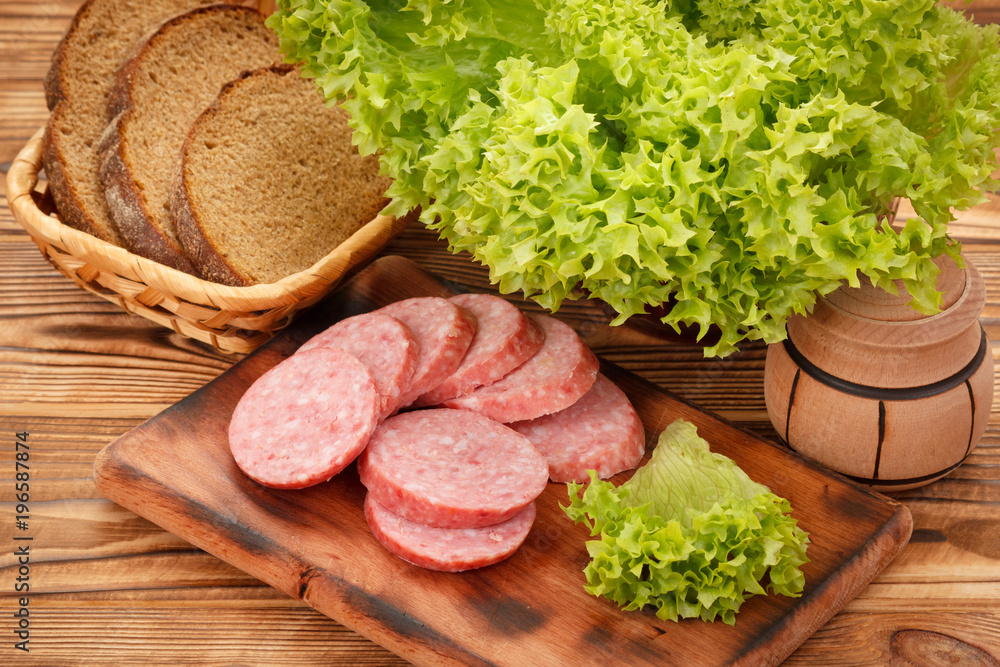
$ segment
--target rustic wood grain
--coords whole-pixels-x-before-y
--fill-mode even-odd
[[[67,665],[149,665],[158,664],[241,665],[328,665],[332,664],[394,666],[408,664],[405,660],[376,647],[367,640],[308,608],[264,605],[240,599],[237,606],[209,603],[200,608],[151,604],[126,599],[118,602],[44,602],[40,605],[37,624],[38,644],[34,650],[48,657],[49,664]]]
[[[0,643],[0,664],[35,665],[195,664],[230,665],[405,664],[402,660],[297,601],[188,546],[157,527],[100,499],[92,480],[93,458],[103,445],[215,377],[234,361],[155,327],[83,292],[52,270],[0,200],[0,350],[0,428],[5,434],[28,427],[40,453],[33,498],[40,503],[62,503],[34,525],[44,533],[45,560],[31,604],[37,611],[30,655],[15,655],[7,642]],[[927,664],[943,654],[953,664],[995,664],[1000,652],[1000,547],[990,536],[1000,535],[1000,416],[997,407],[978,450],[957,471],[929,486],[895,496],[911,510],[916,525],[912,540],[897,560],[784,663],[792,666],[908,664]],[[589,339],[605,357],[763,436],[775,437],[763,407],[763,346],[750,345],[726,360],[706,360],[691,339],[604,327],[596,309]],[[0,173],[46,117],[41,84],[51,52],[80,0],[6,0],[0,6]],[[960,215],[950,230],[983,273],[989,299],[981,320],[992,342],[1000,339],[1000,197]],[[436,273],[483,290],[489,287],[485,272],[461,258],[450,257],[433,235],[414,227],[391,248]],[[9,545],[13,493],[9,471],[0,475],[0,539]],[[983,21],[1000,21],[1000,0],[952,3]],[[0,608],[6,613],[12,602],[10,559],[0,565]],[[139,553],[150,555],[147,571],[128,569]],[[0,469],[11,470],[13,452],[0,446]],[[116,388],[106,399],[90,388],[95,380]],[[133,342],[122,352],[114,341],[120,335]],[[87,362],[87,373],[73,373],[80,362]],[[4,619],[0,631],[7,637],[12,626]],[[171,362],[167,370],[156,366],[159,360]],[[58,334],[77,326],[71,337]]]

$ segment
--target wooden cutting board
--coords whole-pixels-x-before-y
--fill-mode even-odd
[[[911,516],[904,506],[806,463],[790,451],[741,430],[606,362],[601,369],[630,396],[643,420],[650,445],[663,428],[678,417],[692,421],[715,450],[733,458],[754,478],[790,500],[801,526],[812,535],[803,597],[757,596],[745,603],[734,626],[690,620],[678,623],[658,620],[650,610],[623,612],[607,600],[588,595],[583,589],[589,531],[571,522],[558,506],[567,502],[566,485],[552,483],[538,500],[536,521],[522,549],[501,564],[457,575],[422,570],[387,553],[369,533],[362,511],[364,492],[353,465],[327,483],[300,491],[266,489],[243,476],[229,455],[226,432],[232,410],[249,385],[310,337],[340,319],[410,296],[448,296],[452,291],[406,259],[388,256],[374,263],[278,337],[187,398],[108,445],[97,458],[94,476],[103,495],[418,664],[572,665],[645,664],[701,665],[779,663],[838,611],[899,553],[911,534]]]

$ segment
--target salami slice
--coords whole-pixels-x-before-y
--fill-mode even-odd
[[[366,518],[372,534],[390,552],[408,562],[424,568],[447,572],[458,572],[487,566],[498,562],[512,555],[523,542],[530,530],[536,514],[534,501],[505,522],[478,528],[462,528],[454,529],[433,527],[416,523],[390,511],[373,499],[370,494],[366,498],[364,508]]]
[[[364,448],[376,426],[379,400],[372,373],[356,357],[342,350],[316,349],[293,355],[262,375],[245,393],[234,410],[229,427],[229,445],[237,465],[251,478],[264,485],[277,488],[302,488],[327,480],[348,465]]]
[[[469,348],[459,367],[435,389],[418,398],[414,404],[420,406],[437,405],[448,399],[468,394],[477,387],[490,384],[503,377],[533,356],[542,346],[543,336],[540,330],[513,305],[500,297],[484,294],[461,294],[448,300],[473,314],[478,321],[478,328]]]
[[[545,336],[544,344],[538,352],[523,364],[493,384],[481,387],[466,395],[444,401],[442,406],[476,411],[502,423],[532,419],[565,409],[582,397],[593,385],[599,366],[597,359],[571,327],[549,316],[533,316],[533,320],[542,330]]]
[[[372,312],[347,318],[311,338],[299,348],[298,353],[318,348],[333,348],[345,350],[356,356],[372,372],[380,399],[379,418],[383,419],[397,410],[405,393],[408,389],[415,369],[419,352],[418,345],[409,329],[395,318],[383,313]]]
[[[645,437],[642,422],[626,396],[611,380],[599,373],[593,386],[580,400],[564,410],[532,420],[513,423],[510,427],[527,437],[548,462],[550,479],[555,482],[584,482],[589,480],[586,470],[594,469],[602,480],[639,465],[645,450]]]
[[[359,476],[372,498],[392,512],[418,523],[443,528],[466,528],[487,526],[507,520],[529,505],[544,489],[548,480],[548,469],[544,459],[525,437],[505,426],[476,413],[461,410],[432,409],[399,414],[386,420],[377,428],[364,452],[358,459]]]
[[[411,331],[419,347],[419,354],[409,389],[402,398],[401,407],[407,407],[419,396],[436,388],[457,370],[469,347],[477,327],[476,317],[468,311],[445,299],[436,297],[417,297],[393,303],[376,311],[395,317]]]

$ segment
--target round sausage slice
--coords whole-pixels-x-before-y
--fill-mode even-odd
[[[538,352],[523,364],[493,384],[481,387],[466,395],[442,402],[445,407],[472,410],[503,423],[532,419],[568,408],[584,395],[594,383],[599,365],[595,355],[589,350],[571,327],[551,317],[545,316],[532,316],[533,321],[542,329],[545,336],[544,344]]]
[[[555,482],[585,482],[589,480],[586,470],[595,470],[601,479],[606,479],[620,472],[637,467],[645,451],[645,437],[642,422],[624,392],[602,374],[598,374],[594,385],[579,401],[564,410],[532,420],[513,423],[510,427],[527,437],[548,462],[550,479]]]
[[[447,572],[458,572],[487,566],[498,562],[513,554],[523,542],[529,532],[535,517],[535,506],[533,502],[509,519],[499,524],[477,528],[438,528],[416,523],[389,511],[368,494],[364,506],[365,515],[371,532],[384,547],[398,557],[412,564],[428,569]]]
[[[401,407],[409,406],[418,396],[434,389],[455,372],[461,363],[473,339],[477,326],[476,318],[468,311],[445,299],[437,297],[418,297],[392,303],[376,311],[395,317],[411,331],[419,347],[419,353],[409,389],[402,398]]]
[[[486,294],[463,294],[449,298],[451,302],[466,310],[477,318],[478,328],[468,350],[459,367],[437,387],[417,399],[414,404],[420,406],[437,405],[448,399],[468,394],[477,387],[490,384],[503,377],[533,356],[543,344],[543,334],[516,306],[499,297]]]
[[[418,344],[409,329],[395,318],[383,313],[372,312],[344,319],[310,339],[299,348],[298,353],[318,348],[342,349],[356,356],[372,372],[380,399],[379,418],[384,419],[400,407],[404,393],[408,390],[416,367],[419,350]]]
[[[356,357],[342,350],[317,349],[293,355],[265,373],[246,391],[234,410],[229,427],[229,445],[237,465],[251,478],[264,485],[277,488],[303,488],[329,479],[353,461],[364,448],[377,424],[379,398],[372,374]]]
[[[488,526],[510,519],[534,500],[544,489],[548,480],[548,469],[544,459],[525,437],[507,427],[479,414],[462,410],[430,409],[399,414],[383,422],[375,431],[366,449],[358,459],[359,474],[371,497],[392,512],[418,523],[443,528],[464,528]]]

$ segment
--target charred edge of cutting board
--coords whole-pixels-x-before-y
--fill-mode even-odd
[[[108,488],[103,484],[115,479],[130,488],[159,489],[166,497],[166,504],[178,504],[183,514],[197,522],[210,525],[227,535],[240,534],[240,538],[236,540],[245,551],[260,556],[268,556],[276,550],[283,550],[279,544],[258,533],[242,530],[239,525],[230,519],[219,515],[201,503],[180,495],[154,478],[124,462],[117,455],[116,440],[102,450],[95,461],[95,483],[99,492],[107,498],[135,512],[128,498],[114,494],[114,487]]]
[[[744,647],[740,660],[746,660],[752,664],[780,664],[800,645],[782,641],[782,635],[793,634],[808,638],[862,591],[878,573],[897,557],[908,542],[913,530],[912,515],[907,507],[890,499],[886,499],[897,510],[878,532],[872,535],[833,572],[814,589],[801,597],[798,605],[765,632]],[[798,617],[819,609],[806,631],[802,633],[801,628],[793,628]],[[854,582],[846,588],[834,588],[843,582]]]
[[[103,496],[137,513],[126,498],[114,493],[113,481],[117,481],[132,489],[143,489],[166,499],[161,505],[171,512],[179,512],[203,526],[210,526],[215,532],[214,536],[232,544],[244,552],[251,553],[284,567],[292,566],[299,572],[290,578],[296,582],[296,590],[290,592],[270,582],[265,583],[309,604],[308,593],[314,581],[332,584],[338,602],[358,611],[395,635],[422,643],[425,650],[463,664],[494,665],[492,663],[383,599],[369,593],[322,568],[306,564],[295,554],[276,542],[244,527],[198,502],[178,494],[171,488],[121,459],[117,454],[117,439],[101,450],[95,460],[94,473],[96,486]],[[179,537],[223,560],[213,549],[184,534]],[[160,516],[141,515],[158,525]],[[371,639],[364,628],[347,626]]]

